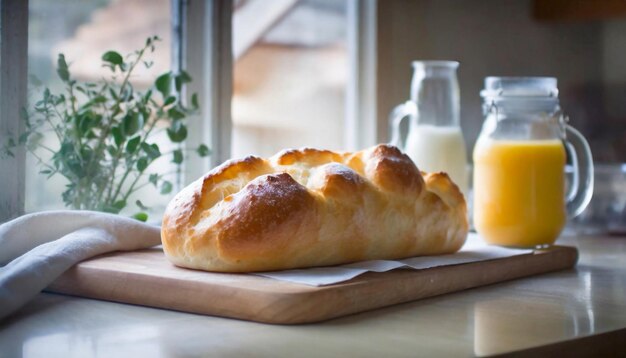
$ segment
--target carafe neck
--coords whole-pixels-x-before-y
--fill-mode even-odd
[[[416,61],[412,63],[414,71],[411,86],[411,99],[416,105],[417,114],[411,125],[454,126],[460,126],[459,114],[460,110],[460,103],[459,87],[456,75],[456,71],[458,67],[458,62],[452,61]]]

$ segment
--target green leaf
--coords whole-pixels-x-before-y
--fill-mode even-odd
[[[175,96],[170,96],[166,98],[163,105],[164,107],[172,104],[177,101]]]
[[[148,181],[154,185],[156,188],[158,180],[159,179],[159,175],[155,173],[151,174],[150,173]]]
[[[143,97],[143,102],[146,103],[149,101],[152,95],[152,90],[148,90]]]
[[[18,143],[21,145],[23,145],[27,143],[29,135],[32,133],[30,132],[23,132],[18,138]]]
[[[117,201],[111,205],[105,205],[102,209],[102,211],[110,213],[118,214],[126,205],[126,201],[124,200],[120,200],[118,201]],[[66,193],[70,191],[69,189]]]
[[[115,147],[111,145],[110,145],[106,147],[106,149],[109,154],[109,155],[114,156],[115,156],[116,152],[117,151]]]
[[[109,94],[113,100],[117,100],[118,99],[118,95],[116,91],[112,88],[108,88]]]
[[[182,70],[181,71],[177,77],[184,83],[190,83],[192,80],[192,78],[186,71]]]
[[[101,95],[97,96],[92,99],[93,103],[98,103],[96,104],[105,103],[107,102],[107,98],[105,96]]]
[[[196,110],[199,108],[198,98],[197,93],[194,93],[191,97],[191,101],[192,107],[195,111]]]
[[[111,132],[114,138],[114,141],[117,147],[119,148],[124,142],[124,134],[122,130],[123,129],[118,126],[116,126],[111,129]]]
[[[128,102],[133,100],[134,96],[134,88],[132,84],[133,83],[128,82],[124,88],[122,93],[121,96],[121,100],[125,102]]]
[[[120,210],[124,208],[127,204],[125,200],[119,200],[112,204],[113,207]]]
[[[61,95],[57,97],[55,102],[54,103],[55,105],[59,105],[65,101],[65,97],[62,93]]]
[[[200,157],[205,157],[209,155],[210,155],[211,151],[210,150],[206,145],[202,144],[200,144],[196,150],[196,151]]]
[[[176,91],[179,92],[182,90],[182,86],[183,84],[191,82],[191,77],[187,72],[183,71],[181,71],[181,73],[176,76],[175,79],[175,83]]]
[[[148,218],[148,214],[144,212],[140,212],[133,215],[132,218],[142,222],[146,222]]]
[[[67,82],[69,81],[70,77],[68,66],[66,62],[65,58],[63,54],[59,54],[57,62],[57,73],[62,81]]]
[[[149,144],[145,142],[144,141],[141,145],[142,150],[146,153],[151,160],[153,160],[161,156],[161,153],[158,145],[153,143],[154,144]]]
[[[90,139],[94,139],[98,138],[94,132],[92,131],[94,130],[91,130],[86,133],[85,134],[85,138]]]
[[[136,200],[136,202],[135,202],[138,207],[142,210],[148,210],[149,208],[144,205],[140,200]]]
[[[102,55],[102,60],[111,64],[121,66],[123,63],[123,58],[118,52],[112,51],[108,51]]]
[[[167,181],[163,181],[162,186],[161,184],[161,189],[160,193],[164,195],[171,193],[173,186],[171,182]]]
[[[93,127],[94,121],[92,117],[88,115],[84,115],[80,116],[80,115],[76,118],[78,118],[78,127],[80,135],[84,137],[85,133],[86,133]]]
[[[70,142],[64,141],[59,149],[57,153],[55,153],[55,156],[65,157],[70,155],[73,151],[73,147]]]
[[[80,150],[80,155],[82,159],[82,161],[89,163],[93,157],[94,153],[92,148],[85,144],[85,145],[82,146]]]
[[[137,164],[137,169],[141,172],[143,172],[147,167],[149,163],[148,158],[146,157],[142,157],[138,159]]]
[[[135,153],[135,152],[137,149],[141,140],[141,137],[139,136],[135,136],[127,142],[126,147],[126,153],[131,154]]]
[[[171,141],[175,143],[179,143],[185,140],[187,136],[187,129],[185,125],[180,121],[173,121],[171,127],[167,129],[167,134]]]
[[[20,111],[20,117],[26,122],[26,126],[28,127],[32,126],[31,125],[29,118],[29,114],[27,109],[23,107]]]
[[[126,115],[123,120],[124,130],[127,135],[132,135],[139,131],[144,125],[144,119],[143,115],[139,112],[133,112]]]
[[[186,114],[175,107],[171,108],[170,108],[167,113],[169,118],[173,120],[178,120],[182,119],[186,117]]]
[[[183,154],[182,150],[178,149],[177,149],[173,151],[173,157],[172,162],[176,164],[181,164],[183,161]]]
[[[40,145],[41,141],[43,140],[44,136],[42,133],[38,132],[32,132],[31,136],[30,134],[26,143],[27,149],[31,151],[35,151]]]
[[[31,74],[27,77],[29,77],[29,81],[31,85],[35,87],[39,87],[42,86],[43,83],[42,82],[38,77],[32,74]]]
[[[155,82],[155,86],[157,90],[161,93],[163,98],[167,98],[170,95],[171,91],[172,74],[173,73],[169,72],[158,77]]]
[[[0,154],[0,158],[4,158],[3,155],[5,155],[9,157],[14,158],[15,156],[14,152],[9,149],[9,148],[5,146],[5,148],[3,148],[3,152],[1,153]]]

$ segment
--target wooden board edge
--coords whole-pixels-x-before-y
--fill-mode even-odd
[[[578,260],[577,248],[560,246],[530,254],[463,264],[434,267],[426,270],[396,270],[384,273],[367,273],[337,286],[326,286],[317,291],[305,295],[295,294],[291,297],[277,302],[276,311],[281,313],[280,317],[264,317],[266,323],[283,324],[303,324],[323,321],[394,305],[464,290],[546,273],[568,269],[574,267]],[[336,300],[338,292],[342,298],[343,304],[333,306],[324,312],[307,310],[307,306],[322,308],[324,302],[329,300],[330,295]],[[380,291],[391,291],[392,289],[396,291],[392,300],[386,295],[379,300],[365,301],[352,298],[365,296],[370,297],[380,296]],[[454,284],[445,289],[438,289],[435,280],[453,280]],[[478,265],[483,266],[482,274],[477,275],[469,269]],[[467,275],[459,276],[456,271],[462,266]],[[507,261],[508,270],[504,270],[501,266],[503,261]]]
[[[139,293],[127,286],[137,286],[136,281],[128,278],[129,274],[121,271],[111,271],[106,278],[102,277],[98,268],[75,266],[60,277],[44,290],[48,292],[120,303],[192,313],[256,321],[254,312],[241,310],[240,307],[251,307],[247,305],[242,305],[241,297],[250,302],[266,300],[269,294],[241,287],[236,288],[227,286],[201,284],[193,285],[168,277],[159,277],[158,282],[149,276],[138,274],[130,274],[136,277],[143,276]],[[184,300],[173,300],[162,294],[163,286],[167,286],[169,291],[178,291],[179,296],[194,296],[208,299],[217,292],[211,292],[215,286],[220,286],[219,297],[214,297],[210,305],[191,303]],[[229,294],[240,299],[227,299]],[[242,295],[242,290],[246,290],[246,294]]]

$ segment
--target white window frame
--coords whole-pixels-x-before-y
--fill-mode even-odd
[[[201,143],[207,144],[212,152],[209,159],[190,156],[185,162],[186,183],[199,177],[211,168],[230,158],[232,130],[231,108],[233,72],[232,26],[233,0],[171,0],[174,19],[173,45],[181,48],[181,56],[173,59],[174,66],[185,69],[193,75],[194,80],[187,88],[187,95],[196,92],[201,103],[201,115],[189,120],[188,148],[195,148]],[[378,105],[378,85],[383,79],[377,67],[381,50],[377,45],[380,19],[378,15],[379,0],[348,0],[348,48],[350,59],[350,73],[347,95],[345,131],[345,145],[348,149],[357,150],[385,140],[387,133],[387,119]],[[8,135],[15,135],[23,130],[23,122],[20,118],[20,111],[26,104],[28,44],[28,0],[0,0],[1,17],[0,22],[0,143],[5,143]],[[25,151],[19,147],[14,158],[0,159],[0,223],[24,213]]]
[[[24,122],[21,118],[21,110],[26,104],[28,40],[28,0],[0,0],[0,147],[4,145],[10,136],[14,137],[24,130]],[[23,214],[24,208],[25,182],[25,152],[24,148],[19,147],[14,150],[15,157],[0,158],[0,223],[6,221]]]
[[[230,157],[232,123],[231,116],[232,81],[232,22],[233,2],[229,0],[181,0],[181,11],[184,17],[182,32],[182,65],[193,76],[194,81],[187,86],[187,94],[197,93],[201,107],[200,118],[190,118],[188,125],[190,129],[187,144],[189,148],[195,148],[201,143],[207,144],[212,150],[208,161],[191,155],[186,162],[186,183],[206,173],[210,168],[223,162]]]
[[[346,101],[346,116],[344,136],[345,145],[348,150],[359,150],[373,145],[384,140],[378,136],[377,93],[377,52],[378,48],[377,39],[377,12],[378,0],[348,0],[348,26],[347,37],[349,57],[349,76]]]

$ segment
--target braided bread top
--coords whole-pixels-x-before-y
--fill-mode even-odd
[[[420,255],[449,253],[458,250],[464,242],[468,229],[465,199],[458,188],[445,173],[422,173],[409,158],[394,146],[380,145],[353,154],[307,148],[283,151],[268,159],[251,156],[222,164],[178,193],[167,207],[162,226],[162,239],[165,253],[172,262],[180,266],[215,271],[237,272],[264,271],[303,267],[331,265],[370,259],[392,259]]]

